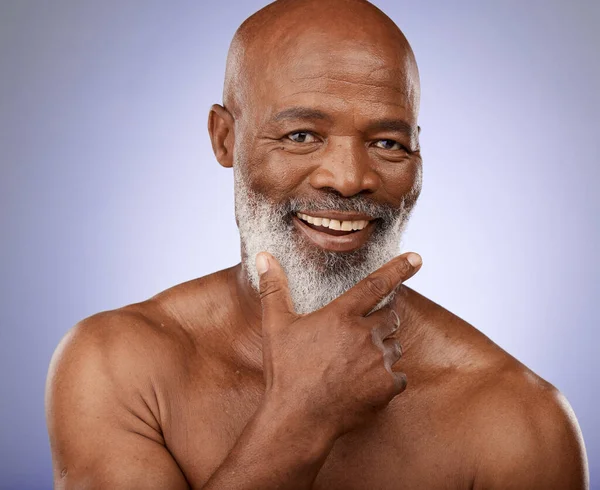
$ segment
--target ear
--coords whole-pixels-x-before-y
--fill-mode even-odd
[[[208,124],[208,130],[213,150],[217,160],[223,167],[231,168],[233,165],[234,129],[234,121],[232,115],[222,106],[218,104],[214,104],[209,111]]]

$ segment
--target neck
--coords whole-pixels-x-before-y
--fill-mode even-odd
[[[231,293],[238,306],[238,310],[236,314],[236,324],[238,327],[238,340],[235,347],[240,357],[240,362],[245,366],[252,370],[258,370],[262,371],[262,310],[259,296],[250,283],[241,263],[230,269],[229,285]]]

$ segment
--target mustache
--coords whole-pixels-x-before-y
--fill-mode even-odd
[[[356,195],[348,197],[343,197],[336,194],[326,194],[309,198],[302,198],[294,197],[281,204],[280,211],[283,214],[302,212],[309,213],[312,211],[328,211],[332,210],[350,213],[352,212],[367,215],[373,218],[378,218],[386,222],[391,222],[397,219],[399,215],[403,213],[404,203],[399,207],[395,207],[388,204],[379,203],[363,195]]]

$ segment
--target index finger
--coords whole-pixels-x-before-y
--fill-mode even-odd
[[[400,285],[399,284],[413,276],[418,270],[422,263],[421,257],[417,253],[410,252],[396,257],[388,262],[361,281],[337,299],[336,302],[340,302],[344,304],[345,309],[359,315],[366,315],[385,298]]]

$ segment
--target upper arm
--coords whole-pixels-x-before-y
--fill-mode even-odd
[[[514,392],[506,395],[503,402],[496,406],[492,405],[487,409],[490,415],[479,439],[477,468],[474,488],[506,490],[546,490],[550,488],[558,490],[587,490],[589,486],[589,477],[585,450],[582,435],[574,413],[565,397],[553,387],[548,385],[531,389],[526,402]]]
[[[46,388],[46,413],[52,456],[55,489],[94,489],[98,488],[125,489],[137,488],[152,489],[187,489],[188,485],[176,462],[165,446],[159,424],[147,399],[151,386],[140,367],[141,350],[134,329],[141,319],[130,313],[109,312],[97,315],[79,324],[68,333],[58,346],[51,361]]]

